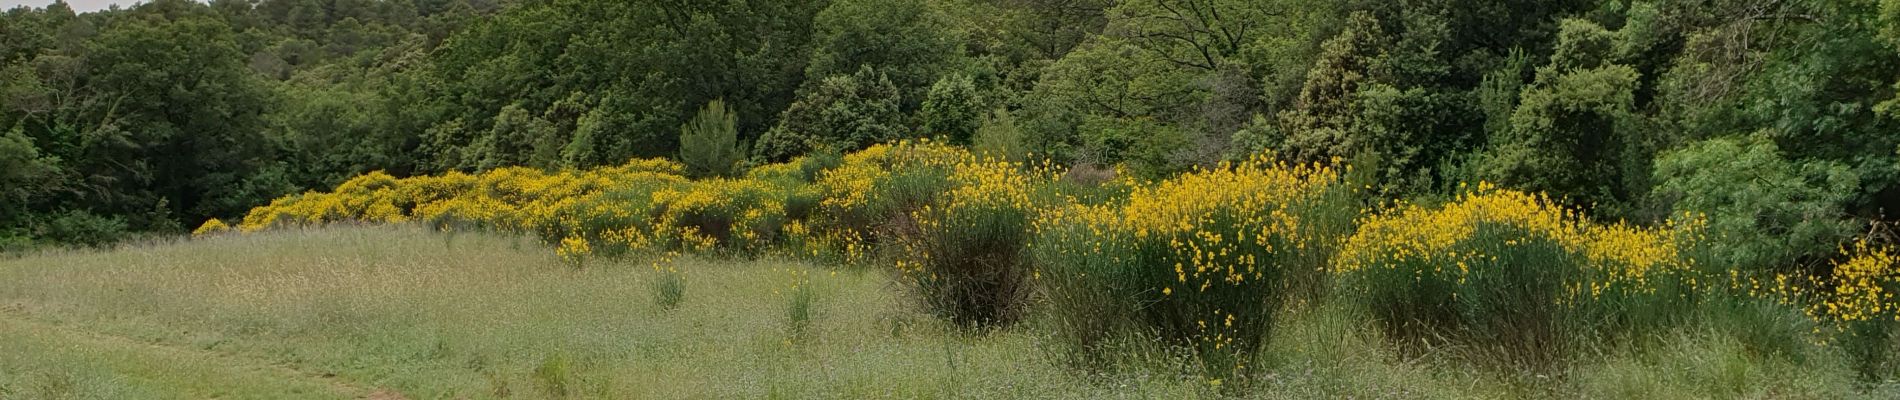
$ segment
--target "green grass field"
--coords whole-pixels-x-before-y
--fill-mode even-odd
[[[1660,332],[1629,349],[1605,350],[1556,373],[1518,373],[1468,366],[1447,350],[1402,357],[1381,344],[1364,319],[1334,307],[1304,307],[1279,326],[1248,386],[1238,390],[1191,376],[1167,360],[1124,359],[1116,372],[1093,373],[1068,365],[1033,315],[1027,323],[998,332],[968,333],[950,330],[909,304],[901,286],[884,271],[773,261],[679,260],[687,285],[683,304],[669,311],[656,305],[653,282],[661,276],[647,260],[595,261],[576,269],[533,240],[494,234],[443,234],[416,227],[336,227],[130,246],[111,251],[50,252],[0,260],[0,399],[287,398],[1197,398],[1228,396],[1259,398],[1886,398],[1896,394],[1860,384],[1830,354],[1775,355],[1752,351],[1728,335],[1700,331]],[[796,328],[790,316],[792,271],[807,271],[815,298],[809,327]]]

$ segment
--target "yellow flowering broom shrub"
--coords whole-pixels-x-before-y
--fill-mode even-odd
[[[589,170],[552,172],[520,167],[501,168],[474,175],[452,172],[441,175],[397,179],[378,170],[342,183],[329,193],[314,192],[277,199],[269,205],[254,208],[237,227],[245,233],[279,227],[347,222],[390,223],[421,221],[440,227],[465,226],[534,234],[551,244],[587,242],[632,243],[627,237],[652,237],[651,227],[638,223],[651,217],[642,212],[652,191],[691,183],[677,174],[683,169],[676,163],[664,160],[635,160],[623,165]],[[579,247],[562,245],[560,254],[567,258],[589,255],[595,246]],[[637,192],[640,196],[614,195],[626,192]],[[629,229],[642,229],[637,235]]]
[[[1551,361],[1570,345],[1571,333],[1611,333],[1635,320],[1684,312],[1678,305],[1692,300],[1695,271],[1678,249],[1678,241],[1694,227],[1635,228],[1622,225],[1598,226],[1545,197],[1481,185],[1444,206],[1399,205],[1395,211],[1367,218],[1342,249],[1334,270],[1345,278],[1340,287],[1372,314],[1394,338],[1406,343],[1442,338],[1461,340],[1467,345],[1500,346],[1506,361],[1541,363]]]
[[[754,180],[713,179],[695,182],[675,190],[664,190],[654,194],[656,206],[659,210],[659,224],[662,236],[684,249],[702,251],[721,245],[730,249],[756,252],[763,250],[773,243],[785,221],[784,192],[765,183]]]
[[[222,220],[216,218],[212,218],[204,223],[198,228],[197,228],[190,234],[194,237],[202,237],[222,234],[230,232],[232,228]]]
[[[1331,166],[1278,164],[1259,158],[1246,162],[1193,172],[1155,184],[1137,186],[1125,200],[1098,205],[1073,204],[1036,223],[1035,258],[1061,338],[1066,338],[1075,354],[1087,357],[1110,352],[1104,347],[1130,337],[1157,336],[1165,342],[1189,350],[1207,374],[1220,378],[1243,375],[1238,373],[1266,341],[1276,313],[1291,293],[1290,283],[1317,284],[1341,239],[1349,235],[1357,207],[1351,189],[1341,182],[1341,173]]]
[[[1900,254],[1891,246],[1875,244],[1863,239],[1841,249],[1841,259],[1833,263],[1830,273],[1823,277],[1797,278],[1781,275],[1772,289],[1790,303],[1804,304],[1807,314],[1828,329],[1815,333],[1832,334],[1831,341],[1838,342],[1864,378],[1877,379],[1892,373],[1895,367],[1891,356],[1896,327],[1900,322],[1900,275]]]
[[[838,166],[822,173],[814,184],[820,200],[808,223],[809,232],[817,236],[805,238],[819,252],[818,257],[848,264],[860,264],[870,260],[871,251],[883,244],[883,238],[898,236],[890,229],[900,229],[908,213],[932,202],[952,186],[949,178],[954,167],[973,157],[963,149],[926,140],[917,140],[875,146],[844,156]]]
[[[1027,171],[1021,164],[971,156],[953,167],[948,179],[951,188],[935,201],[907,214],[913,225],[898,238],[905,250],[897,263],[906,280],[913,285],[929,310],[961,327],[970,328],[995,326],[1013,323],[1021,316],[1032,288],[1026,249],[1031,239],[1030,228],[1046,201],[1039,189],[1047,187],[1052,175]]]

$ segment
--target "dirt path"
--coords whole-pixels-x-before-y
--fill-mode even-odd
[[[203,359],[238,368],[322,384],[334,392],[358,399],[381,400],[401,400],[407,398],[395,391],[367,386],[333,374],[311,371],[292,364],[276,362],[256,357],[159,342],[155,342],[104,332],[95,331],[39,320],[22,312],[0,307],[0,323],[13,324],[42,332],[53,333],[79,342],[128,349],[165,356]]]

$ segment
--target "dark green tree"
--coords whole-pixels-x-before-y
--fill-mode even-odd
[[[941,135],[947,137],[952,143],[969,144],[973,135],[982,122],[983,114],[989,107],[982,98],[972,79],[968,75],[954,74],[943,78],[931,87],[918,115],[924,133],[930,135]]]
[[[1635,141],[1634,104],[1641,74],[1630,66],[1614,63],[1614,34],[1593,23],[1579,20],[1567,20],[1550,64],[1538,70],[1536,80],[1524,89],[1510,120],[1511,128],[1504,136],[1491,138],[1493,150],[1480,169],[1484,177],[1498,183],[1566,198],[1574,204],[1607,207],[1623,206],[1633,197],[1622,162]]]
[[[906,113],[918,109],[931,86],[946,74],[963,68],[966,61],[963,52],[964,34],[956,29],[951,19],[932,2],[908,0],[835,0],[815,17],[810,61],[805,71],[807,81],[818,83],[828,77],[851,74],[868,67],[884,74],[905,101],[901,103]]]
[[[851,75],[826,78],[789,107],[780,118],[780,124],[764,135],[754,144],[754,159],[766,162],[781,162],[817,149],[849,151],[876,144],[914,136],[915,132],[905,127],[903,114],[900,110],[901,97],[897,88],[881,73],[866,67]]]
[[[740,166],[745,157],[743,147],[738,143],[737,116],[728,109],[723,100],[713,100],[700,110],[693,119],[680,127],[680,160],[687,168],[687,174],[696,177],[729,177],[737,175]]]

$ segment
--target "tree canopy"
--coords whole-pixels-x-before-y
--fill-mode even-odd
[[[812,151],[845,151],[902,138],[935,137],[1013,159],[1047,157],[1063,165],[1126,166],[1128,172],[1157,177],[1266,152],[1290,162],[1348,161],[1370,174],[1375,195],[1395,199],[1452,196],[1460,182],[1484,181],[1546,193],[1603,218],[1655,223],[1683,211],[1708,213],[1715,227],[1752,244],[1726,261],[1738,264],[1808,262],[1890,212],[1900,195],[1900,0],[1735,1],[1625,0],[1379,2],[1350,0],[635,0],[157,0],[83,15],[63,3],[0,12],[0,247],[108,243],[129,233],[170,233],[275,198],[380,169],[397,176],[518,166],[555,169],[619,164],[632,157],[680,157],[718,176],[737,163],[782,162]]]

